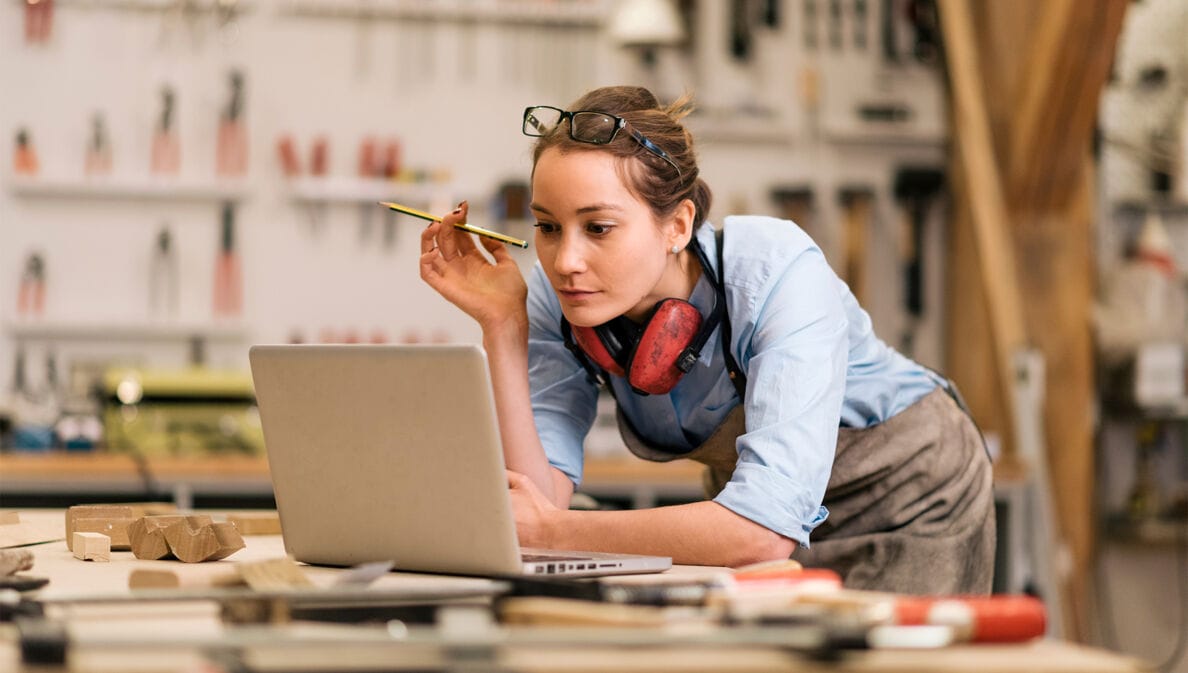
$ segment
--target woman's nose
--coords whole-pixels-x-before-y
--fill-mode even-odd
[[[585,254],[581,241],[574,238],[563,236],[558,247],[554,265],[557,272],[563,274],[580,273],[586,269]]]

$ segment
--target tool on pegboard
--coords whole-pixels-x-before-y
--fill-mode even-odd
[[[54,0],[25,0],[25,41],[30,44],[48,42],[52,29],[54,6]]]
[[[220,238],[220,244],[215,266],[213,312],[216,317],[232,317],[242,314],[242,272],[238,254],[235,249],[234,231],[235,227],[235,212],[233,203],[228,202],[223,205]]]
[[[21,128],[16,131],[13,161],[13,169],[16,174],[30,176],[36,175],[39,170],[39,161],[32,140],[30,132],[25,128]]]
[[[152,256],[150,262],[149,287],[149,307],[150,315],[161,317],[176,317],[178,313],[180,293],[180,277],[177,256],[171,230],[166,223],[158,232],[154,242]]]
[[[925,299],[924,236],[931,205],[944,186],[944,172],[939,168],[906,166],[896,169],[892,191],[906,213],[901,246],[904,280],[904,307],[908,317],[908,322],[903,334],[902,349],[905,354],[911,356],[914,350],[915,328],[925,312]]]
[[[791,220],[815,238],[814,233],[815,193],[812,185],[783,185],[773,187],[770,191],[770,198],[776,207],[778,216],[784,219]]]
[[[161,90],[161,109],[158,124],[151,147],[150,168],[152,173],[158,175],[176,175],[180,168],[180,143],[174,124],[175,92],[171,86],[165,85]]]
[[[864,185],[850,185],[841,187],[838,194],[843,213],[843,242],[842,275],[860,305],[865,305],[867,280],[868,244],[873,208],[874,191],[871,187]]]
[[[228,102],[221,115],[219,122],[216,150],[216,172],[220,177],[243,176],[247,172],[248,152],[248,142],[243,118],[244,96],[244,77],[241,71],[233,70],[228,74],[229,92]]]
[[[84,173],[91,176],[109,174],[112,167],[112,156],[110,144],[107,135],[104,117],[99,111],[92,116],[92,128],[91,137],[86,150],[84,165]]]
[[[21,316],[40,316],[44,314],[46,285],[46,266],[44,256],[39,252],[33,252],[27,256],[19,284],[18,292],[17,313]]]

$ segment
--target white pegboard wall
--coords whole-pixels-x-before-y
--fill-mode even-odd
[[[401,219],[394,249],[361,239],[363,209],[349,204],[327,205],[314,227],[309,210],[294,203],[274,156],[278,136],[292,134],[304,162],[316,135],[329,138],[331,175],[351,176],[363,135],[399,136],[406,165],[448,168],[457,198],[470,198],[478,221],[496,184],[510,178],[528,179],[530,140],[518,134],[520,111],[534,102],[564,105],[589,87],[638,79],[636,56],[619,51],[599,31],[570,26],[557,34],[534,22],[402,21],[399,17],[331,16],[285,11],[286,3],[245,2],[230,29],[211,13],[180,14],[171,3],[128,9],[118,2],[60,2],[51,39],[41,46],[23,43],[21,3],[0,3],[0,83],[3,91],[21,91],[0,106],[0,148],[7,177],[15,128],[30,127],[45,176],[79,177],[92,112],[103,110],[114,146],[114,173],[133,180],[144,178],[162,83],[176,86],[184,179],[207,180],[213,168],[216,119],[227,97],[227,72],[238,67],[245,72],[250,164],[237,234],[244,271],[246,342],[284,342],[295,329],[314,340],[323,327],[383,330],[394,340],[413,330],[476,341],[474,324],[421,283],[415,267],[417,223]],[[811,184],[817,191],[823,246],[834,261],[838,247],[836,189],[852,182],[869,183],[878,195],[872,243],[870,311],[880,334],[893,345],[903,328],[898,264],[884,243],[895,240],[898,214],[889,193],[897,164],[944,164],[943,146],[904,134],[900,141],[866,138],[837,143],[808,127],[802,76],[805,3],[786,0],[780,28],[755,28],[752,60],[741,64],[728,53],[728,3],[699,3],[695,51],[660,53],[660,93],[692,90],[706,115],[692,118],[705,177],[715,191],[714,221],[731,212],[775,213],[769,190],[780,184]],[[13,317],[18,273],[29,250],[45,251],[50,272],[47,318],[134,321],[144,319],[147,270],[152,238],[164,221],[174,228],[183,274],[181,320],[209,321],[218,223],[218,202],[62,199],[20,197],[0,187],[0,324]],[[869,51],[836,57],[827,43],[827,3],[818,0],[820,119],[827,105],[847,107],[869,87],[928,105],[941,94],[938,75],[911,63],[889,78],[878,48],[878,3],[868,3]],[[941,314],[928,314],[920,359],[939,363]],[[929,240],[930,274],[943,272],[943,228],[938,210]],[[184,347],[161,343],[144,351],[146,359],[166,365],[184,362]],[[12,336],[0,329],[0,382],[11,380]],[[217,365],[246,365],[246,347],[212,354]],[[739,105],[775,111],[767,117],[741,111]],[[385,214],[371,213],[372,229],[382,230]],[[843,21],[850,21],[856,2],[843,2]],[[80,358],[102,349],[73,344]],[[598,23],[582,8],[582,26]],[[929,292],[939,292],[944,283],[930,280]],[[848,66],[862,71],[853,78],[842,74]]]

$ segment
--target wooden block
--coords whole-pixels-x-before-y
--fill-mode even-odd
[[[217,524],[211,523],[209,517],[199,517],[187,516],[182,520],[166,526],[163,532],[172,553],[179,560],[189,563],[194,563],[225,558],[245,546],[242,539],[233,524],[222,522]]]
[[[91,532],[100,532],[112,538],[112,550],[130,550],[130,542],[127,537],[126,529],[134,520],[147,515],[174,513],[177,511],[176,505],[169,503],[138,502],[132,503],[89,505],[78,505],[68,508],[66,512],[66,538],[68,549],[72,546],[73,540],[72,535],[74,531]],[[81,520],[100,520],[79,524]]]
[[[171,552],[167,541],[164,535],[164,529],[170,525],[186,520],[186,516],[175,514],[143,516],[129,525],[128,532],[129,540],[132,552],[138,559],[153,560],[163,559],[169,556]],[[189,517],[199,526],[211,524],[211,518],[205,515],[197,515]]]
[[[20,524],[20,517],[18,512],[14,511],[0,511],[0,525]]]
[[[281,535],[280,517],[276,511],[239,513],[228,515],[227,520],[236,526],[241,535],[245,536],[266,535]]]
[[[110,561],[111,540],[108,536],[95,532],[81,532],[75,531],[72,536],[73,540],[72,551],[76,559],[84,560],[106,562]]]
[[[218,542],[219,548],[215,553],[210,556],[207,560],[221,560],[242,549],[246,546],[241,535],[235,525],[229,522],[220,522],[210,524]]]
[[[257,591],[276,591],[285,589],[308,588],[314,588],[314,584],[304,573],[299,565],[291,557],[236,563],[239,576],[246,585]]]
[[[78,505],[67,508],[65,518],[67,548],[73,550],[73,535],[74,531],[103,533],[111,538],[111,548],[117,550],[130,548],[127,536],[127,526],[137,517],[136,512],[132,507],[124,505]]]
[[[183,571],[165,568],[134,568],[129,575],[129,589],[201,589],[205,588],[235,586],[243,582],[235,568],[218,568],[210,572],[201,572],[199,567],[189,567]]]
[[[129,574],[129,589],[162,589],[177,588],[192,589],[245,586],[257,591],[275,591],[283,589],[312,588],[316,587],[291,557],[232,564],[214,564],[174,569],[164,567],[154,568],[136,568]]]
[[[165,527],[164,534],[167,542],[174,556],[185,563],[198,563],[206,560],[220,549],[216,535],[210,526],[196,523],[192,524],[187,518]]]
[[[130,542],[128,536],[128,527],[135,521],[135,517],[119,517],[117,518],[84,518],[75,520],[73,532],[98,533],[104,535],[110,539],[110,546],[112,550],[121,551],[126,551],[130,549]]]

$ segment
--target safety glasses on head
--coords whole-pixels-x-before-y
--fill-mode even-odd
[[[612,142],[620,130],[626,130],[629,135],[648,151],[666,162],[676,170],[679,179],[681,172],[679,167],[665,151],[633,127],[624,119],[615,115],[596,111],[567,111],[549,106],[532,106],[525,109],[522,124],[522,132],[527,136],[538,137],[547,135],[565,121],[569,121],[569,137],[576,141],[590,144],[603,145]]]

